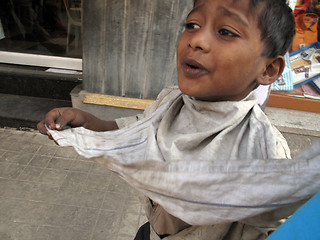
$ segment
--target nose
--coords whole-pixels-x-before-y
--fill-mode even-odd
[[[204,28],[201,28],[192,35],[189,41],[189,47],[190,47],[195,50],[200,50],[204,52],[208,52],[210,51],[211,43],[210,45],[211,41],[210,31]]]

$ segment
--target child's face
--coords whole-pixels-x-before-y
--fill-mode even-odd
[[[249,5],[249,0],[239,0],[235,2],[232,0],[199,0],[187,18],[186,23],[186,28],[179,41],[177,48],[177,58],[178,84],[181,91],[186,94],[200,100],[211,101],[224,101],[228,100],[235,101],[243,99],[249,92],[253,90],[257,83],[256,79],[259,74],[262,74],[266,67],[267,58],[261,56],[265,46],[261,40],[261,35],[258,25],[258,17],[259,9],[256,9],[255,16],[252,15]]]

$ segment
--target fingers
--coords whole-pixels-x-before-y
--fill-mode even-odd
[[[43,120],[41,121],[37,124],[37,129],[38,129],[40,133],[44,134],[48,134],[46,133],[48,132],[45,126],[45,121]]]
[[[47,113],[45,117],[44,124],[45,125],[50,129],[55,130],[56,128],[56,123],[57,119],[61,116],[60,115],[59,109],[55,108],[56,109],[53,109]]]
[[[49,129],[53,130],[57,129],[58,130],[62,129],[68,122],[72,121],[72,115],[67,113],[71,111],[67,109],[69,108],[57,108],[53,109],[47,113],[44,120],[40,121],[37,125],[38,130],[43,134],[49,135],[49,133],[47,130],[46,125]]]
[[[49,131],[47,129],[45,125],[45,120],[43,120],[37,124],[37,128],[41,134],[47,135],[49,138],[49,139],[53,140],[53,138]]]
[[[37,128],[41,134],[48,135],[49,139],[54,140],[47,128],[47,127],[52,130],[59,130],[63,129],[66,125],[71,123],[75,120],[77,113],[76,109],[70,108],[55,108],[50,111],[46,114],[45,119],[41,121],[37,124]]]
[[[37,127],[40,133],[48,136],[48,138],[54,141],[56,145],[59,145],[58,142],[55,141],[50,133],[45,126],[45,120],[43,120],[37,124]]]
[[[69,125],[73,126],[74,125],[73,123],[76,117],[76,110],[72,108],[61,108],[63,109],[58,109],[59,115],[55,122],[56,122],[55,128],[58,130],[62,130],[65,126],[69,124]]]
[[[43,120],[37,124],[37,127],[40,133],[47,135],[48,135],[50,134],[47,129],[45,125],[45,120]]]
[[[46,114],[45,119],[37,124],[37,127],[40,132],[41,133],[49,136],[50,139],[52,139],[51,135],[47,129],[47,127],[52,130],[61,130],[65,128],[68,125],[72,127],[77,127],[84,126],[88,120],[87,121],[88,117],[89,114],[78,109],[76,109],[71,107],[68,107],[64,108],[57,108],[53,109]]]
[[[63,129],[66,125],[74,120],[75,116],[74,112],[72,108],[56,108],[47,113],[45,120],[45,125],[47,125],[49,129],[56,130],[54,129],[59,130]]]

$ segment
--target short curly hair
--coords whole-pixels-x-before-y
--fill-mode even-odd
[[[260,4],[264,4],[264,7],[260,14],[259,19],[259,23],[258,25],[261,31],[261,39],[265,44],[265,49],[263,53],[263,56],[274,58],[280,55],[283,55],[288,51],[292,44],[295,33],[295,24],[293,12],[291,8],[287,5],[286,0],[250,0],[250,5],[252,13],[255,11]],[[194,0],[194,5],[195,5],[198,0]],[[239,0],[233,0],[235,2]]]

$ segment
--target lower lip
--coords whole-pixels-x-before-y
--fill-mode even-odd
[[[190,77],[199,77],[199,76],[207,73],[207,70],[203,69],[195,68],[193,68],[186,64],[182,64],[182,69],[185,74]]]

